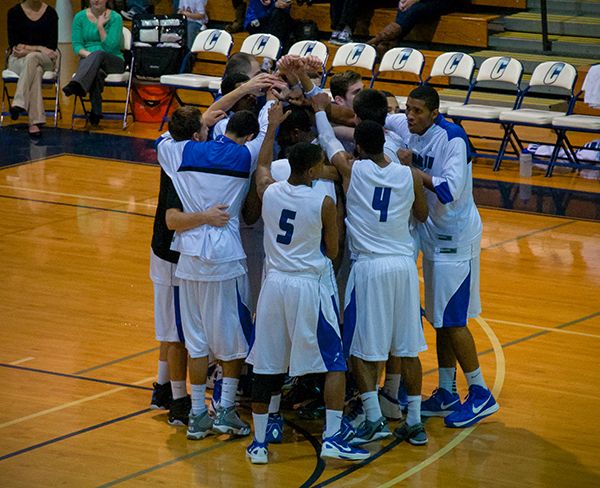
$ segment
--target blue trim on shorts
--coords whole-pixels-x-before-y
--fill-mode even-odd
[[[347,371],[346,363],[341,339],[332,325],[327,321],[320,307],[317,328],[317,339],[321,356],[328,371]]]
[[[451,298],[446,307],[443,316],[442,327],[463,327],[467,325],[469,304],[470,302],[470,283],[471,271],[469,271],[468,275]]]
[[[344,354],[345,358],[349,358],[350,352],[350,348],[356,326],[356,301],[355,290],[353,287],[351,295],[350,301],[344,310],[344,326],[342,332],[342,338]]]
[[[247,306],[243,302],[240,295],[237,280],[236,283],[236,288],[237,304],[238,314],[243,333],[247,343],[249,347],[252,347],[255,337],[255,331],[251,313]]]
[[[180,303],[180,299],[179,286],[173,286],[174,294],[174,300],[175,322],[178,336],[181,343],[185,344],[185,338],[183,329],[182,325]]]

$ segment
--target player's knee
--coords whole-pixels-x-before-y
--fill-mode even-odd
[[[267,404],[270,402],[271,394],[277,386],[277,377],[281,375],[271,375],[255,374],[252,389],[252,403],[260,403]]]

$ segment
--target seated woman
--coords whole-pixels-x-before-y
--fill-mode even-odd
[[[17,120],[21,113],[27,111],[29,118],[29,134],[33,137],[41,136],[40,125],[45,124],[45,114],[42,92],[42,78],[43,72],[53,70],[58,59],[57,43],[58,35],[58,17],[55,10],[40,0],[25,0],[10,9],[7,18],[8,36],[11,53],[8,60],[8,69],[16,73],[19,77],[10,112],[12,120]]]
[[[72,27],[72,44],[75,54],[79,55],[80,59],[77,70],[73,78],[63,89],[66,96],[74,95],[83,96],[89,92],[92,107],[89,116],[89,122],[95,127],[98,123],[102,116],[102,100],[101,95],[104,85],[104,79],[108,74],[124,72],[124,57],[121,52],[122,36],[122,17],[117,13],[107,8],[107,0],[90,0],[90,7],[81,11],[75,15]]]

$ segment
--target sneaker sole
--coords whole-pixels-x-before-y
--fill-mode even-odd
[[[494,405],[483,411],[470,420],[452,423],[445,422],[446,427],[453,428],[463,428],[471,426],[477,423],[483,419],[489,416],[498,411],[500,407],[498,403],[495,403]]]
[[[169,408],[168,406],[164,406],[153,404],[151,404],[150,407],[151,410],[169,410]]]
[[[246,452],[246,457],[249,459],[252,464],[257,464],[259,465],[268,464],[268,457],[255,457],[247,453]]]
[[[173,420],[169,419],[168,422],[169,425],[174,426],[187,426],[188,424],[188,423],[178,419]]]
[[[215,431],[219,433],[220,434],[228,434],[242,436],[246,436],[250,434],[250,428],[246,428],[236,429],[231,427],[225,426],[220,426],[214,425],[213,427],[213,431]]]
[[[199,440],[203,439],[212,433],[209,429],[209,431],[205,431],[200,433],[191,433],[188,431],[186,435],[186,438],[190,440]]]
[[[366,459],[370,457],[370,453],[364,454],[358,454],[340,453],[339,451],[335,450],[322,449],[320,456],[322,458],[329,458],[336,459],[353,461],[357,461]]]
[[[371,439],[367,439],[367,440],[355,437],[355,438],[349,441],[349,445],[355,446],[365,444],[387,438],[393,435],[392,434],[391,432],[377,432]]]
[[[409,444],[416,446],[422,446],[427,444],[428,443],[428,439],[426,439],[423,441],[417,441],[413,439],[409,438],[407,439],[406,439]]]
[[[452,413],[454,413],[454,410],[440,411],[425,411],[421,410],[421,416],[424,417],[440,417],[444,418]]]

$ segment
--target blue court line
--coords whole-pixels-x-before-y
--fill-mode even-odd
[[[170,460],[143,470],[135,472],[123,477],[98,486],[98,488],[107,488],[130,480],[172,465],[182,461],[190,459],[199,455],[219,449],[225,446],[229,443],[238,442],[245,437],[240,437],[238,438],[217,442],[212,446],[204,448]]]
[[[74,375],[78,375],[90,372],[91,371],[97,370],[107,366],[111,365],[137,357],[161,349],[157,346],[150,349],[119,358],[99,365],[82,370],[73,373]]]
[[[373,461],[392,449],[403,441],[396,439],[365,460],[314,486],[311,488],[316,488],[328,485],[340,479],[369,464]],[[511,341],[501,345],[503,349],[538,337],[550,333],[551,329],[547,331],[541,331],[522,338]],[[600,315],[600,311],[568,322],[566,322],[552,328],[561,329],[590,319]],[[488,354],[494,350],[490,348],[478,353],[478,357]],[[436,372],[437,368],[423,372],[424,376]]]
[[[48,440],[22,449],[0,456],[0,461],[1,461],[26,453],[76,436],[85,433],[134,417],[148,412],[153,411],[149,408],[145,408],[145,409],[97,424]]]
[[[18,365],[12,365],[4,363],[0,363],[0,367],[10,368],[23,371],[39,373],[56,376],[93,382],[135,389],[138,389],[148,391],[153,388],[135,385],[119,382],[79,376],[73,374],[63,373],[33,368],[26,367]]]
[[[52,201],[36,199],[20,197],[5,195],[0,195],[0,198],[12,199],[17,200],[26,201],[56,205],[79,208],[104,211],[145,217],[154,218],[154,215],[139,213],[116,209],[107,208],[90,206],[78,204],[71,204],[69,203]]]

